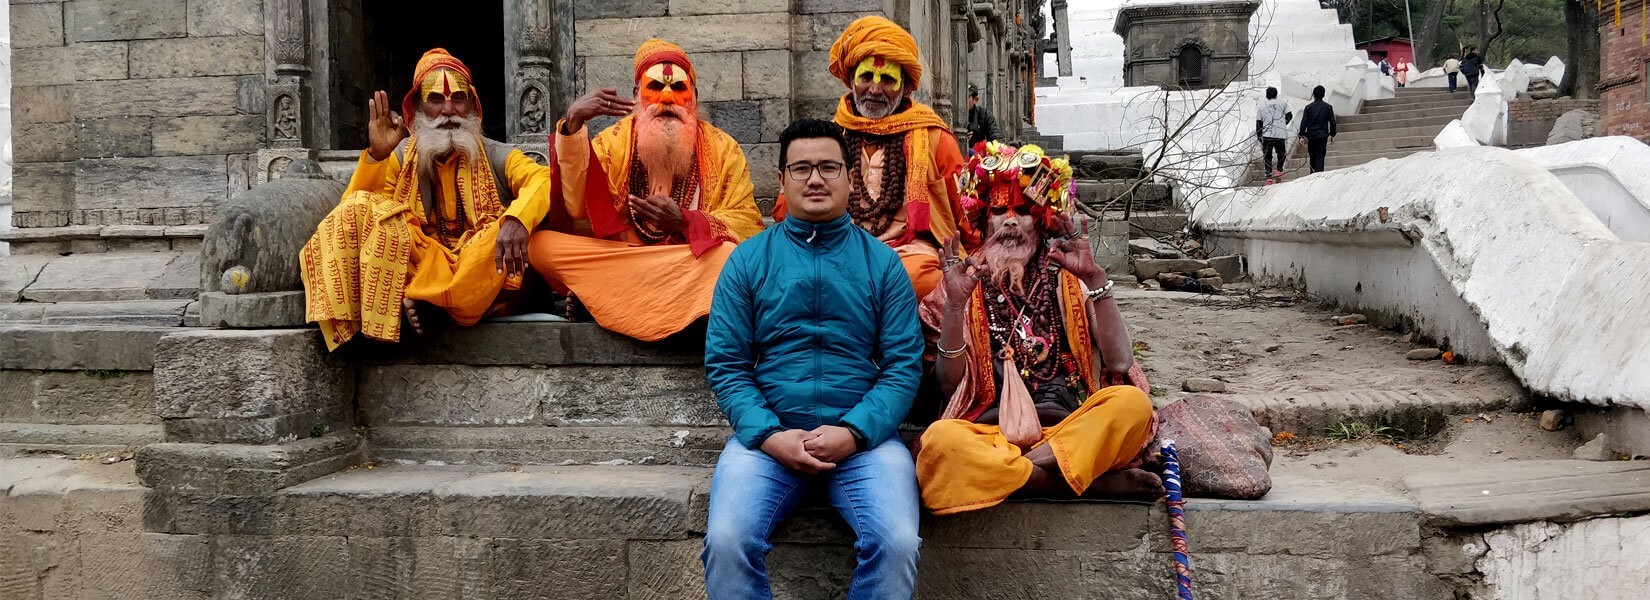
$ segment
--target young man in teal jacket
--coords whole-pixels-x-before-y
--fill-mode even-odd
[[[923,347],[915,293],[897,254],[848,218],[847,146],[838,125],[806,118],[790,125],[780,136],[780,183],[789,202],[789,217],[736,247],[718,279],[708,323],[705,361],[708,380],[735,433],[722,452],[713,477],[703,558],[709,599],[772,598],[765,562],[771,531],[799,504],[809,487],[821,487],[856,534],[857,565],[847,598],[853,600],[910,598],[916,577],[919,503],[912,456],[895,433],[918,391]]]

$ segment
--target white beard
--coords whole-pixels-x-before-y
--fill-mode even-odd
[[[417,112],[414,123],[414,135],[418,141],[417,156],[417,169],[422,174],[433,177],[434,166],[438,161],[443,162],[455,152],[459,153],[467,160],[474,161],[480,154],[480,142],[482,135],[479,119],[473,116],[465,117],[429,117],[421,112]],[[444,129],[438,126],[449,122],[457,122],[460,126],[455,129]]]

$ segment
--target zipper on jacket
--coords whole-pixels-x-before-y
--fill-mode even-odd
[[[822,374],[822,360],[821,327],[816,326],[813,340],[814,372],[814,390],[812,396],[812,408],[815,419],[815,426],[823,425],[823,420],[820,414],[820,398],[821,394],[820,381]],[[822,283],[820,272],[820,248],[812,243],[814,238],[810,237],[809,249],[813,268],[813,307],[814,318],[822,320],[823,316],[820,308]]]

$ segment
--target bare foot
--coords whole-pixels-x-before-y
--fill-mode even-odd
[[[1158,498],[1163,496],[1164,490],[1161,478],[1157,475],[1137,468],[1107,472],[1096,479],[1090,486],[1084,495],[1088,497],[1123,498]]]
[[[421,336],[424,332],[419,316],[419,313],[414,300],[408,299],[403,300],[404,317],[414,333]]]

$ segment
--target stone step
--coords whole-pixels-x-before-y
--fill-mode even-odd
[[[76,425],[0,422],[0,457],[45,454],[58,454],[75,456],[136,449],[146,445],[161,442],[163,438],[162,427],[158,424]]]
[[[95,252],[54,257],[41,262],[35,255],[0,257],[0,296],[9,296],[10,301],[24,300],[38,302],[101,302],[139,300],[192,300],[197,296],[200,282],[200,257],[197,251],[169,251]],[[16,296],[7,292],[15,286]]]
[[[1451,121],[1461,118],[1461,114],[1449,114],[1438,116],[1368,122],[1356,122],[1337,126],[1340,132],[1378,131],[1392,129],[1402,129],[1412,127],[1430,127],[1434,132],[1439,131]]]
[[[367,431],[369,454],[375,460],[394,464],[509,465],[610,464],[712,466],[732,433],[727,427],[654,426],[608,426],[602,427],[548,426],[452,427],[380,426]]]
[[[161,226],[157,225],[73,225],[61,227],[35,227],[13,228],[0,231],[0,242],[10,243],[12,254],[39,254],[174,251],[179,252],[197,252],[208,225]]]
[[[1469,98],[1462,97],[1454,99],[1420,101],[1398,100],[1381,100],[1366,102],[1359,114],[1377,114],[1428,108],[1459,108],[1463,111],[1473,103]]]
[[[1078,179],[1076,183],[1078,198],[1083,202],[1092,206],[1101,206],[1127,196],[1131,189],[1136,210],[1157,210],[1168,208],[1172,201],[1172,187],[1167,184],[1151,182],[1141,182],[1137,184],[1135,180],[1117,179],[1104,180]]]
[[[198,306],[195,300],[128,300],[129,301],[93,302],[22,303],[0,304],[0,323],[55,325],[131,325],[165,327],[191,326],[190,318],[192,311],[198,323]]]
[[[1396,111],[1373,113],[1365,113],[1338,117],[1338,124],[1342,127],[1358,124],[1373,123],[1385,123],[1408,120],[1441,117],[1461,118],[1465,108],[1449,106],[1449,107],[1417,108]]]
[[[1343,422],[1354,421],[1370,426],[1388,426],[1401,429],[1405,437],[1420,439],[1436,435],[1457,415],[1517,409],[1523,407],[1523,398],[1484,399],[1429,391],[1398,391],[1382,389],[1355,389],[1320,392],[1256,394],[1237,393],[1220,395],[1248,406],[1260,423],[1275,432],[1287,431],[1300,435],[1320,435]]]
[[[1343,141],[1422,137],[1435,138],[1442,130],[1444,126],[1429,125],[1427,126],[1411,126],[1367,129],[1347,131],[1343,130],[1339,131],[1335,141],[1337,145]]]
[[[176,535],[208,535],[219,541],[220,586],[248,588],[264,577],[310,585],[287,588],[286,598],[378,597],[396,590],[416,598],[462,582],[467,597],[519,597],[550,588],[563,598],[678,598],[703,596],[702,548],[711,469],[659,466],[589,467],[521,467],[518,472],[386,466],[348,471],[286,488],[267,497],[233,502],[160,494],[144,503],[148,530]],[[1185,512],[1200,598],[1428,598],[1449,596],[1446,585],[1429,571],[1419,512],[1411,501],[1382,490],[1280,476],[1270,496],[1260,501],[1189,500]],[[1159,504],[1096,501],[1070,502],[1009,502],[987,510],[949,517],[923,516],[917,595],[924,598],[1078,598],[1097,589],[1137,590],[1126,597],[1172,597],[1173,576],[1166,514]],[[809,600],[843,597],[854,566],[851,529],[817,498],[811,498],[773,532],[774,550],[767,562],[777,596]],[[237,570],[231,557],[253,550],[261,558],[256,568]]]
[[[1332,148],[1351,153],[1371,151],[1402,150],[1422,151],[1435,149],[1434,136],[1389,137],[1367,139],[1347,135],[1337,137]],[[1300,150],[1304,152],[1304,147]]]
[[[151,371],[154,367],[154,349],[160,337],[180,330],[176,328],[133,325],[61,325],[7,324],[0,326],[0,369],[66,371]]]

